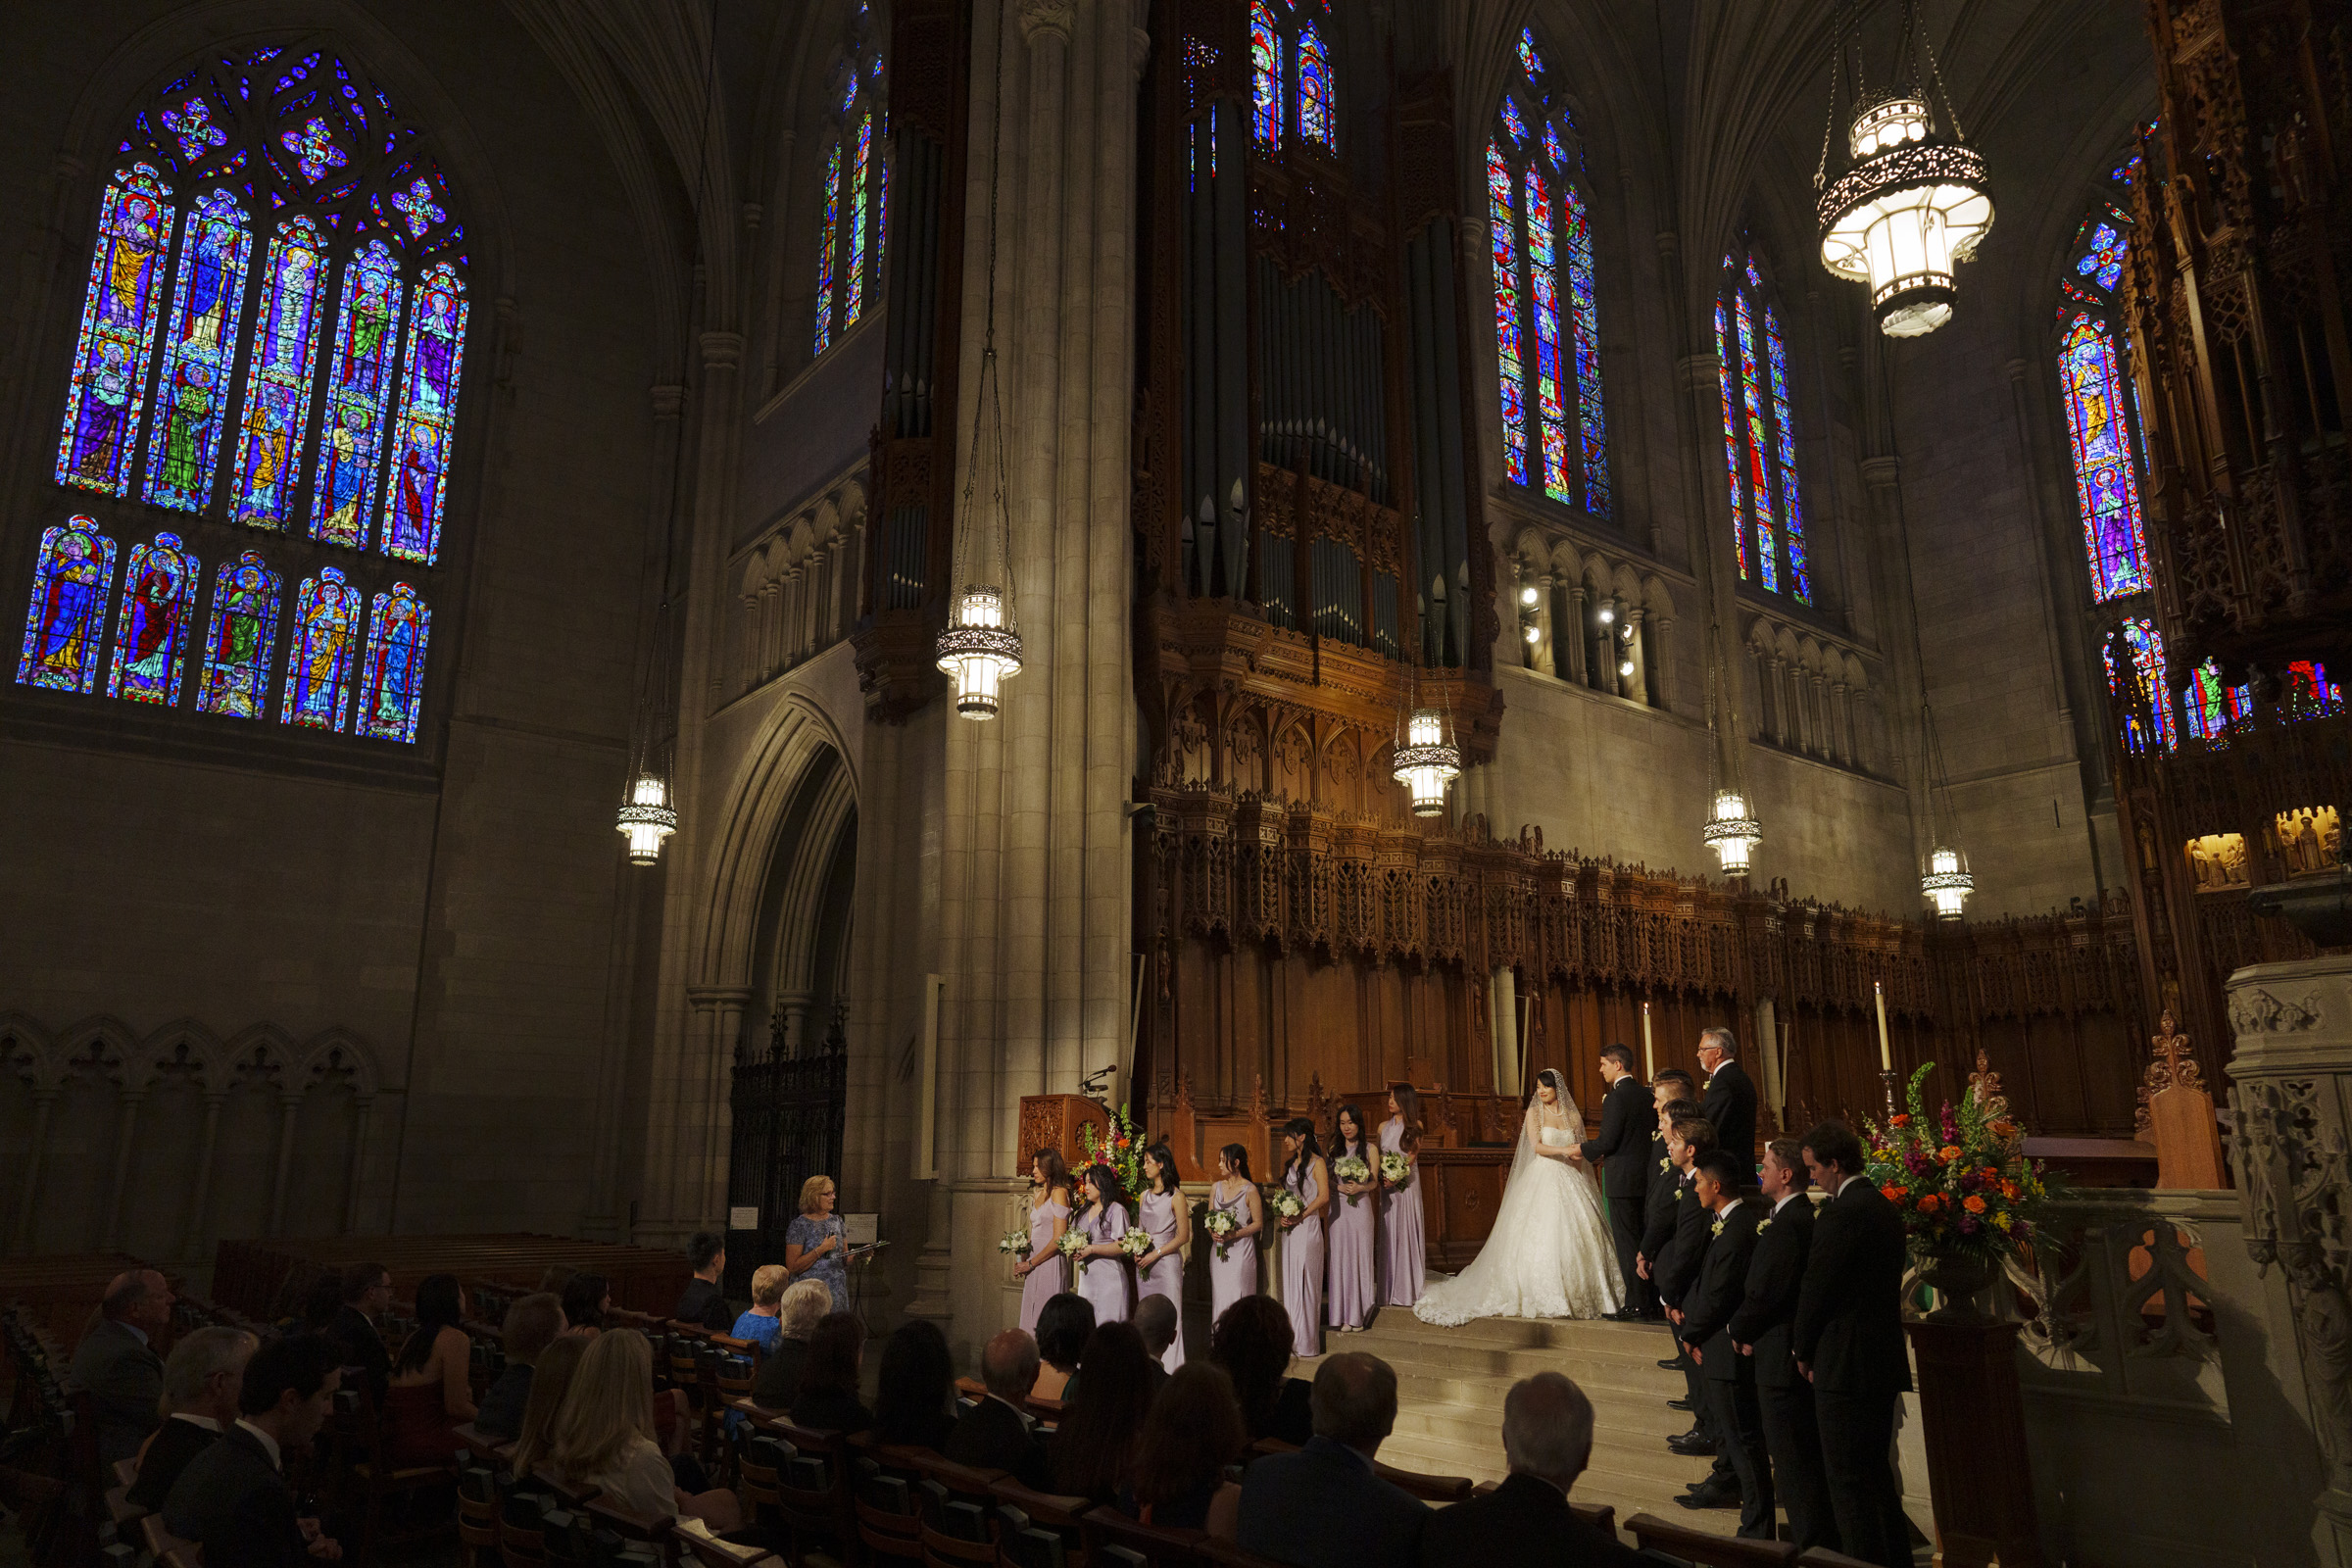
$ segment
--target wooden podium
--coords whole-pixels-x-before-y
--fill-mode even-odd
[[[1012,1174],[1023,1179],[1029,1178],[1031,1162],[1038,1149],[1055,1149],[1074,1175],[1086,1158],[1080,1141],[1081,1128],[1093,1126],[1098,1150],[1108,1139],[1108,1114],[1093,1100],[1079,1095],[1023,1096],[1020,1102],[1019,1130],[1015,1152],[1016,1166]]]

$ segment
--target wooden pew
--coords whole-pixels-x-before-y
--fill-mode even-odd
[[[1629,1519],[1625,1527],[1641,1549],[1654,1549],[1705,1568],[1792,1568],[1799,1556],[1793,1544],[1740,1539],[1697,1531],[1643,1512]]]

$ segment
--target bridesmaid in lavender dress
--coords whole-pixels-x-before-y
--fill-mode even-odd
[[[1107,1164],[1098,1163],[1087,1167],[1080,1179],[1089,1205],[1070,1223],[1088,1239],[1076,1255],[1080,1263],[1076,1291],[1094,1306],[1098,1325],[1131,1318],[1134,1302],[1134,1282],[1130,1263],[1115,1243],[1130,1228],[1117,1176]]]
[[[1284,1187],[1301,1200],[1302,1213],[1281,1221],[1286,1233],[1282,1252],[1284,1303],[1294,1330],[1294,1354],[1306,1358],[1321,1354],[1327,1211],[1329,1207],[1330,1180],[1327,1165],[1319,1151],[1311,1120],[1298,1116],[1283,1126],[1286,1160]]]
[[[1222,1243],[1212,1246],[1210,1265],[1212,1327],[1236,1301],[1258,1293],[1258,1238],[1263,1228],[1262,1200],[1250,1175],[1247,1149],[1238,1144],[1228,1144],[1219,1152],[1218,1179],[1211,1187],[1210,1206],[1231,1216],[1237,1227]]]
[[[1387,1305],[1410,1306],[1421,1297],[1426,1264],[1424,1221],[1417,1165],[1422,1127],[1417,1092],[1407,1083],[1392,1084],[1388,1102],[1391,1118],[1380,1127],[1381,1152],[1402,1153],[1408,1168],[1405,1184],[1385,1193],[1382,1201],[1381,1250],[1382,1298]]]
[[[1336,1112],[1332,1142],[1331,1163],[1352,1156],[1364,1161],[1368,1174],[1362,1182],[1349,1182],[1332,1175],[1338,1196],[1331,1206],[1328,1223],[1329,1254],[1325,1323],[1344,1332],[1361,1331],[1378,1302],[1375,1279],[1375,1215],[1379,1204],[1378,1151],[1367,1136],[1361,1111],[1353,1103],[1343,1103]]]
[[[1051,1298],[1069,1289],[1069,1262],[1058,1252],[1058,1245],[1070,1213],[1070,1177],[1057,1150],[1040,1149],[1033,1157],[1031,1204],[1028,1215],[1031,1250],[1027,1258],[1015,1264],[1014,1274],[1023,1280],[1020,1327],[1034,1336],[1040,1312]]]
[[[1139,1307],[1143,1296],[1155,1294],[1166,1297],[1177,1309],[1177,1336],[1160,1360],[1169,1373],[1184,1365],[1182,1303],[1184,1272],[1192,1232],[1189,1206],[1181,1188],[1172,1154],[1164,1142],[1148,1147],[1140,1160],[1146,1187],[1140,1199],[1139,1224],[1151,1237],[1153,1250],[1137,1260]]]

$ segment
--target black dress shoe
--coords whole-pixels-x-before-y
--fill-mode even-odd
[[[1667,1400],[1669,1409],[1685,1412],[1693,1412],[1695,1407],[1692,1401],[1688,1398],[1679,1397]]]
[[[1636,1323],[1643,1320],[1643,1315],[1638,1308],[1626,1307],[1618,1310],[1602,1314],[1602,1320],[1623,1323]]]
[[[1690,1364],[1683,1358],[1679,1356],[1657,1360],[1658,1368],[1669,1370],[1686,1370]]]
[[[1736,1490],[1728,1492],[1710,1487],[1703,1487],[1679,1496],[1675,1499],[1679,1505],[1692,1510],[1739,1508],[1740,1500]]]
[[[1667,1440],[1667,1447],[1676,1454],[1689,1457],[1713,1456],[1716,1452],[1716,1445],[1704,1437],[1695,1433]]]

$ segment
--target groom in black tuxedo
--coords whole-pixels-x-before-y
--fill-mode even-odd
[[[1909,1530],[1890,1458],[1896,1402],[1912,1386],[1901,1317],[1901,1292],[1906,1246],[1901,1216],[1864,1174],[1862,1147],[1850,1126],[1834,1120],[1815,1127],[1801,1142],[1802,1157],[1815,1182],[1831,1197],[1817,1211],[1810,1251],[1793,1321],[1792,1348],[1798,1369],[1812,1384],[1828,1490],[1838,1530],[1848,1555],[1888,1568],[1906,1568],[1911,1560]]]
[[[1611,1233],[1624,1286],[1623,1306],[1607,1316],[1618,1321],[1640,1321],[1657,1314],[1656,1292],[1637,1267],[1644,1226],[1644,1204],[1650,1172],[1648,1135],[1654,1120],[1651,1096],[1632,1070],[1633,1053],[1623,1044],[1611,1044],[1600,1053],[1599,1069],[1609,1088],[1603,1100],[1600,1134],[1580,1147],[1585,1162],[1602,1176]]]
[[[1696,1051],[1706,1078],[1701,1102],[1704,1115],[1716,1130],[1718,1148],[1727,1151],[1740,1162],[1743,1186],[1753,1180],[1758,1097],[1756,1087],[1736,1059],[1736,1037],[1731,1029],[1718,1026],[1703,1031]]]

